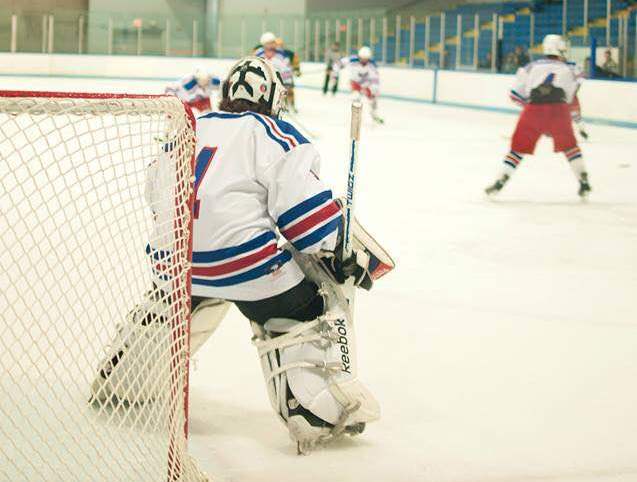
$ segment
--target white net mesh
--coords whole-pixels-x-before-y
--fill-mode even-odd
[[[0,481],[119,481],[206,480],[186,452],[185,422],[188,364],[190,209],[194,133],[184,106],[174,97],[154,97],[0,93],[0,268],[3,272],[0,284]]]

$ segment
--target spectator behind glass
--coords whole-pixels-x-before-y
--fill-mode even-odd
[[[517,58],[514,52],[509,52],[505,57],[502,66],[501,72],[506,73],[515,73],[518,67]]]
[[[480,61],[479,64],[479,68],[484,69],[491,69],[492,67],[492,56],[491,52],[488,52],[485,58]]]
[[[612,53],[610,49],[607,49],[604,54],[604,62],[601,67],[608,73],[618,74],[619,68],[618,64],[614,61],[612,57]]]
[[[609,49],[604,52],[604,61],[602,65],[597,64],[595,71],[595,78],[621,78],[621,75],[617,72],[619,72],[619,66],[617,62],[612,58],[612,51]]]
[[[525,48],[521,46],[517,46],[515,50],[515,54],[518,68],[519,67],[523,67],[527,65],[530,61],[530,58]]]

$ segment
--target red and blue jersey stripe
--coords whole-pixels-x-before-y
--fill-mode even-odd
[[[280,215],[277,222],[281,234],[292,243],[297,250],[302,251],[322,241],[340,228],[342,222],[341,211],[339,207],[333,200],[331,190],[326,190],[311,197],[291,208]]]
[[[192,284],[219,287],[236,285],[262,277],[272,273],[291,260],[291,255],[288,251],[278,249],[275,232],[268,231],[240,245],[209,251],[193,251],[193,257]]]
[[[263,127],[268,137],[282,148],[286,152],[300,145],[309,143],[309,141],[290,123],[264,115],[251,112],[237,113],[217,112],[213,112],[202,116],[198,119],[209,118],[214,118],[227,119],[240,118],[250,116],[256,119]]]

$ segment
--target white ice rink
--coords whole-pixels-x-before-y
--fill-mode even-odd
[[[383,416],[360,437],[343,441],[305,457],[297,456],[285,430],[271,411],[247,321],[234,309],[193,362],[191,396],[191,451],[215,481],[260,482],[594,482],[637,482],[637,130],[590,125],[591,140],[582,145],[593,189],[588,204],[579,201],[574,177],[562,155],[553,155],[550,143],[543,140],[536,156],[527,158],[498,200],[486,200],[482,192],[498,171],[515,119],[512,115],[382,100],[380,106],[387,125],[364,124],[361,144],[359,218],[396,258],[398,267],[369,293],[359,293],[356,316],[361,377],[381,401]],[[301,122],[317,135],[316,143],[323,157],[323,176],[339,193],[344,191],[346,148],[346,95],[324,98],[317,91],[303,90],[297,93]],[[160,93],[164,82],[1,77],[0,88],[107,92]]]

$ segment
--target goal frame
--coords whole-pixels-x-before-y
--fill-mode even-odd
[[[188,271],[186,277],[186,295],[185,306],[186,310],[185,357],[185,370],[183,384],[183,396],[184,417],[183,432],[186,442],[188,441],[189,426],[190,350],[192,295],[192,269],[193,233],[193,218],[192,213],[195,198],[194,187],[194,181],[196,134],[196,119],[190,107],[186,102],[180,101],[187,119],[193,131],[192,144],[192,154],[189,159],[191,177],[185,181],[188,187],[187,208],[189,212],[188,219],[186,249]],[[56,91],[0,90],[0,98],[37,98],[98,100],[137,99],[144,100],[177,97],[167,94],[144,94],[71,92]],[[176,442],[171,435],[168,450],[168,468],[167,481],[181,480],[182,467],[179,459],[175,459],[174,455],[177,451]],[[171,402],[172,408],[169,413],[169,427],[174,426],[174,421],[177,414],[176,409],[178,404]],[[178,384],[171,380],[171,399],[178,396]],[[179,339],[179,333],[172,335]],[[171,348],[172,351],[177,344],[174,343]],[[171,370],[171,379],[175,372]]]

